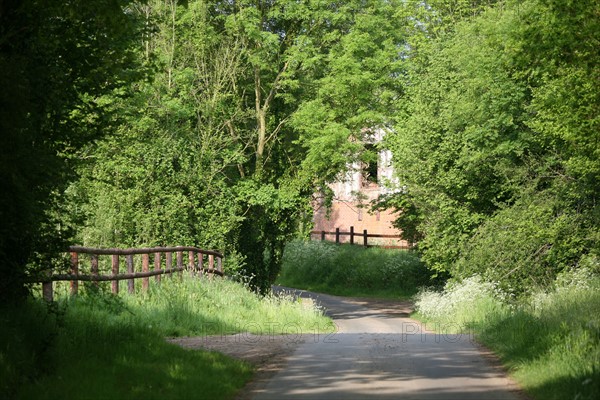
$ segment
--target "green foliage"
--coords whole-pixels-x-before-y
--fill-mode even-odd
[[[423,260],[434,269],[465,277],[475,272],[501,281],[503,286],[522,292],[548,283],[564,268],[578,265],[582,259],[598,253],[598,138],[598,55],[591,43],[598,40],[597,2],[559,3],[552,1],[533,0],[525,2],[503,2],[475,7],[465,15],[462,1],[453,9],[443,2],[433,2],[430,11],[421,10],[420,26],[410,39],[408,88],[394,132],[387,136],[403,191],[386,201],[403,211],[398,223],[412,241],[418,241]]]
[[[493,216],[480,225],[475,233],[461,249],[461,253],[454,267],[456,276],[469,276],[475,273],[480,273],[488,280],[501,282],[504,289],[520,292],[525,288],[532,290],[550,285],[558,273],[574,265],[581,264],[586,259],[582,256],[590,245],[591,240],[582,229],[581,217],[561,208],[561,204],[552,193],[541,192],[530,196],[524,195],[509,207],[501,209]]]
[[[69,240],[92,246],[194,245],[222,250],[228,254],[226,269],[254,277],[253,284],[264,292],[279,271],[283,248],[307,219],[311,193],[333,179],[362,148],[348,139],[361,136],[363,127],[383,123],[394,104],[391,100],[399,90],[392,76],[402,69],[396,51],[402,40],[402,20],[393,13],[398,4],[383,1],[351,2],[341,5],[312,1],[301,4],[286,0],[271,2],[244,1],[232,4],[210,1],[179,2],[172,0],[138,3],[105,1],[93,5],[83,2],[28,1],[3,7],[0,62],[2,69],[2,130],[7,132],[2,161],[2,269],[8,273],[1,292],[22,291],[26,263],[49,266],[52,258],[65,249]],[[329,117],[323,122],[320,114],[309,111],[320,106]]]
[[[1,300],[21,300],[24,295],[24,281],[27,275],[35,275],[41,268],[46,268],[58,252],[64,249],[71,234],[61,223],[60,215],[63,211],[62,191],[72,178],[75,151],[96,138],[113,122],[111,103],[105,101],[107,96],[119,96],[116,91],[124,80],[132,82],[138,79],[141,71],[134,71],[138,65],[133,55],[132,42],[138,33],[136,22],[132,15],[125,12],[128,1],[71,2],[30,0],[3,2],[0,14],[0,130],[2,134],[0,148],[0,216],[2,223],[0,230],[0,272],[3,277],[0,287]]]
[[[357,3],[348,1],[345,7],[354,13],[352,19],[344,22],[351,25],[346,34],[334,31],[339,37],[325,56],[326,63],[322,74],[314,83],[316,90],[311,97],[299,105],[298,109],[292,116],[292,125],[300,131],[298,142],[307,152],[302,164],[304,172],[319,178],[319,183],[331,181],[352,161],[356,160],[362,149],[362,139],[371,132],[367,129],[388,124],[390,116],[394,114],[396,105],[395,100],[402,91],[401,82],[397,77],[405,71],[404,63],[399,54],[399,48],[405,44],[405,23],[399,2],[381,2],[377,0]]]
[[[62,317],[61,312],[58,308],[51,309],[48,305],[33,301],[29,301],[15,307],[2,307],[0,315],[0,394],[3,398],[14,398],[21,386],[29,384],[44,375],[52,371],[52,367],[56,361],[56,356],[53,346],[57,336]]]
[[[448,284],[443,292],[422,291],[416,300],[417,317],[425,319],[428,327],[443,331],[476,333],[477,338],[499,355],[513,376],[527,393],[537,399],[555,399],[572,398],[591,399],[596,398],[600,385],[600,372],[597,367],[600,356],[600,282],[597,275],[584,268],[561,273],[548,289],[537,291],[528,298],[517,302],[499,288],[498,283],[489,283],[476,276]]]
[[[363,148],[350,138],[362,137],[364,127],[383,123],[395,105],[392,100],[399,89],[393,76],[402,69],[397,50],[402,40],[402,19],[393,13],[398,4],[381,1],[351,2],[342,6],[319,2],[302,3],[283,0],[267,3],[244,1],[229,5],[209,1],[171,2],[153,1],[132,7],[131,13],[149,27],[138,50],[139,62],[152,68],[152,79],[123,87],[130,97],[125,100],[113,98],[114,107],[120,111],[120,124],[104,138],[82,151],[81,179],[67,190],[71,220],[66,223],[78,232],[77,241],[93,246],[194,245],[226,252],[226,270],[252,278],[251,285],[265,293],[279,271],[285,243],[301,231],[309,218],[311,194],[335,177]]]
[[[226,237],[239,221],[240,210],[227,180],[233,163],[240,161],[243,157],[234,138],[224,132],[223,120],[237,111],[232,87],[238,66],[238,56],[230,54],[234,49],[220,46],[205,24],[206,17],[200,2],[187,9],[155,2],[143,10],[157,29],[145,43],[148,53],[140,54],[149,61],[154,55],[156,72],[152,81],[132,87],[133,98],[119,104],[124,119],[119,129],[103,141],[96,143],[87,150],[87,162],[81,170],[82,179],[70,189],[71,201],[80,217],[86,228],[80,229],[79,240],[83,243],[95,246],[193,245],[226,250]],[[181,28],[177,36],[171,36],[170,29]],[[172,12],[177,17],[170,26]]]
[[[342,295],[368,296],[403,297],[409,296],[415,293],[419,287],[428,283],[429,272],[419,260],[418,256],[412,252],[371,248],[366,249],[359,246],[341,245],[324,242],[295,240],[287,244],[284,255],[282,270],[277,282],[282,285]]]

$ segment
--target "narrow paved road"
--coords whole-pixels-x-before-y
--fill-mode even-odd
[[[441,335],[425,331],[418,322],[409,319],[407,306],[401,304],[394,307],[380,303],[365,302],[328,295],[296,292],[299,296],[312,298],[326,309],[339,329],[332,335],[310,336],[291,356],[286,367],[275,375],[262,387],[255,390],[253,398],[257,400],[268,399],[484,399],[520,399],[516,386],[474,344],[470,335]]]

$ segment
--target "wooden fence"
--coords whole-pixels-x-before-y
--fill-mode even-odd
[[[103,249],[74,246],[69,248],[70,254],[70,274],[54,274],[48,270],[47,277],[42,282],[43,297],[48,301],[53,301],[53,281],[70,281],[70,294],[75,296],[78,292],[79,281],[90,281],[96,283],[103,281],[112,281],[111,289],[116,295],[119,291],[119,281],[126,280],[129,293],[135,293],[135,279],[142,279],[142,290],[147,290],[149,286],[149,278],[154,276],[158,283],[162,274],[171,274],[187,270],[193,275],[215,274],[223,276],[222,262],[223,254],[213,251],[200,249],[195,247],[162,247],[131,249]],[[99,256],[110,256],[111,275],[99,275]],[[90,274],[80,274],[80,263],[82,254],[89,255]],[[135,272],[134,255],[141,255],[141,271]],[[121,256],[125,257],[126,273],[120,273],[120,262]],[[150,267],[150,255],[153,259],[152,271]],[[165,269],[163,269],[163,256]],[[186,255],[187,260],[183,262]]]
[[[401,236],[397,235],[371,234],[365,229],[362,233],[356,233],[352,225],[349,232],[340,231],[340,228],[336,228],[335,232],[319,231],[312,231],[310,235],[320,235],[320,240],[325,241],[327,236],[335,236],[335,243],[340,244],[340,236],[350,236],[349,243],[353,245],[355,242],[355,237],[362,237],[362,245],[366,247],[370,247],[374,246],[387,248],[400,249],[409,249],[413,247],[409,242],[404,245],[377,245],[369,244],[368,238],[384,238],[402,240]]]

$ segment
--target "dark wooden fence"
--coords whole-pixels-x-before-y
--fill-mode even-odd
[[[158,283],[163,274],[170,274],[187,270],[192,275],[202,276],[206,274],[223,276],[222,261],[224,256],[218,252],[192,247],[162,247],[130,249],[103,249],[74,246],[69,248],[70,254],[70,274],[54,274],[49,270],[47,278],[42,281],[42,289],[44,298],[48,301],[53,301],[53,281],[70,281],[70,294],[75,296],[78,292],[79,281],[89,281],[97,283],[103,281],[112,281],[111,289],[116,295],[119,291],[119,281],[126,280],[129,293],[135,293],[135,279],[142,279],[142,290],[147,290],[149,286],[149,278],[154,276]],[[111,275],[99,275],[99,260],[101,256],[110,257]],[[81,254],[89,255],[89,274],[80,274]],[[136,272],[134,255],[141,255],[141,271]],[[126,273],[120,273],[121,257],[125,258]],[[153,260],[152,270],[150,266],[151,255]]]
[[[374,246],[387,248],[400,249],[408,249],[412,248],[411,244],[407,243],[403,245],[377,245],[369,244],[369,238],[382,238],[402,240],[401,236],[397,235],[371,234],[365,229],[362,233],[356,233],[352,225],[349,232],[340,231],[340,228],[336,228],[335,232],[319,231],[312,231],[310,235],[320,235],[320,240],[325,241],[327,236],[334,236],[337,244],[341,243],[340,238],[343,236],[350,236],[349,243],[351,244],[355,244],[355,237],[362,237],[362,245],[366,247],[370,247]]]

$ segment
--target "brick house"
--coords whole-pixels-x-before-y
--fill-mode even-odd
[[[398,236],[401,232],[392,226],[392,222],[397,218],[393,212],[387,210],[370,213],[371,202],[383,194],[391,193],[395,180],[393,176],[392,155],[389,150],[382,150],[378,152],[377,162],[367,164],[361,163],[354,163],[349,166],[347,171],[340,177],[339,181],[329,185],[334,193],[334,197],[331,209],[327,209],[322,199],[317,200],[314,205],[313,220],[314,225],[312,239],[320,239],[320,231],[333,232],[338,228],[343,232],[350,232],[350,227],[354,227],[354,232],[361,234],[366,229],[371,234],[391,235]],[[408,247],[407,242],[396,238],[369,238],[369,244],[378,245]],[[385,130],[379,129],[372,134],[367,143],[367,147],[372,146],[381,141],[385,134]],[[350,236],[340,236],[340,242],[346,242],[350,241]],[[326,240],[335,240],[335,236],[327,235]],[[362,237],[357,237],[354,242],[362,243]]]

